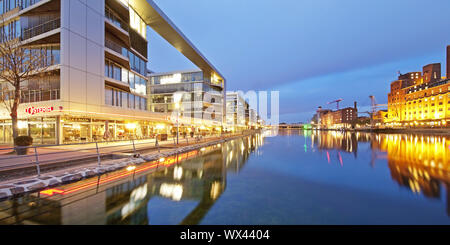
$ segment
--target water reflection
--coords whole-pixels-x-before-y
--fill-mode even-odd
[[[353,153],[356,159],[358,152],[358,145],[364,142],[370,143],[371,157],[369,164],[373,167],[378,159],[386,159],[392,179],[401,186],[407,188],[412,192],[418,194],[423,194],[426,198],[441,199],[441,194],[443,187],[446,192],[447,213],[450,217],[450,141],[448,136],[411,135],[391,134],[376,134],[362,133],[309,131],[312,144],[316,146],[320,150],[327,151],[327,159],[330,163],[330,151],[333,150],[339,154],[343,152]],[[343,164],[341,157],[340,159],[340,164]],[[298,133],[304,135],[303,131]]]
[[[448,223],[450,214],[450,138],[442,136],[378,134],[285,130],[278,137],[268,138],[266,134],[258,135],[228,142],[133,167],[120,171],[57,188],[6,201],[0,203],[0,224],[236,224],[404,224],[423,224]]]
[[[195,202],[195,206],[185,217],[178,217],[177,223],[187,225],[199,224],[204,217],[226,189],[227,183],[227,172],[238,172],[243,169],[250,154],[264,144],[264,136],[256,135],[232,141],[195,151],[142,165],[57,188],[48,190],[7,201],[0,202],[0,224],[152,224],[152,217],[154,213],[149,212],[151,200],[160,198],[174,202]]]

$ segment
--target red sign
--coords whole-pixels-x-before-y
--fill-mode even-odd
[[[33,115],[41,113],[48,113],[54,111],[54,107],[29,107],[24,111],[27,113],[31,115]]]

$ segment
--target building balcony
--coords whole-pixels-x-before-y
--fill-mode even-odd
[[[60,89],[50,89],[46,90],[32,90],[22,91],[21,102],[22,103],[29,103],[40,102],[58,100],[60,99]]]
[[[59,29],[61,26],[61,20],[62,19],[59,18],[52,20],[36,26],[29,28],[23,30],[21,38],[23,41],[28,40],[35,37],[48,33],[51,35],[53,35],[53,33],[49,33],[50,32]]]
[[[42,89],[38,90],[22,90],[21,93],[20,103],[33,103],[49,101],[60,100],[60,89]],[[12,98],[13,96],[13,91],[3,91],[2,93],[1,91],[1,96],[7,98]]]
[[[20,14],[23,14],[34,9],[52,1],[53,0],[22,0],[22,3],[20,7]]]
[[[131,93],[131,88],[129,84],[119,80],[105,76],[105,84],[114,88],[117,88],[123,90],[123,91]]]
[[[115,36],[121,39],[125,44],[129,46],[131,45],[130,41],[129,26],[126,22],[120,19],[113,11],[106,7],[105,12],[105,29],[110,32]]]
[[[130,69],[130,64],[128,54],[128,50],[120,45],[110,40],[106,39],[105,40],[105,49],[106,53],[105,54],[106,58],[110,59],[117,62],[128,69]]]

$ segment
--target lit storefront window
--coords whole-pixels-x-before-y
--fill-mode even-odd
[[[63,142],[65,144],[70,143],[95,142],[99,142],[117,140],[146,139],[151,138],[155,136],[155,129],[157,128],[157,124],[143,121],[125,121],[107,120],[88,118],[81,118],[67,117],[62,120]]]
[[[23,120],[19,121],[19,136],[28,135],[32,137],[34,144],[56,144],[56,117],[38,117],[36,118],[32,118],[27,120]],[[0,143],[12,143],[12,126],[11,120],[0,121]]]

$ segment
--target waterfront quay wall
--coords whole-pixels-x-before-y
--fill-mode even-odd
[[[349,132],[363,132],[370,133],[391,134],[414,134],[435,135],[450,136],[450,128],[372,128],[374,129],[368,128],[360,128],[358,129],[314,129],[312,130],[326,131]]]
[[[98,176],[115,171],[121,170],[129,167],[160,160],[160,159],[188,152],[223,143],[237,139],[253,135],[260,132],[260,130],[256,130],[254,131],[241,134],[243,135],[231,136],[229,137],[176,148],[163,152],[159,152],[134,156],[134,157],[104,161],[101,166],[89,167],[81,167],[77,169],[60,173],[48,173],[39,177],[33,177],[23,178],[7,182],[8,183],[0,183],[0,200],[6,199],[32,192],[40,191],[52,187],[68,184],[88,178]]]

